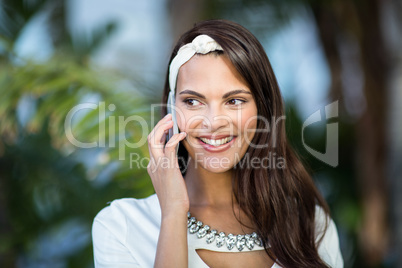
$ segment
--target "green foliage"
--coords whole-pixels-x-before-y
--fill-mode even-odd
[[[0,254],[5,256],[7,252],[14,252],[18,255],[29,251],[29,245],[50,231],[73,219],[79,219],[89,232],[93,217],[107,202],[117,198],[130,196],[141,197],[151,194],[153,190],[145,168],[130,168],[129,153],[136,153],[142,156],[146,155],[145,145],[135,149],[125,148],[124,154],[125,160],[119,160],[121,147],[127,147],[121,141],[122,137],[133,143],[141,138],[142,130],[140,125],[130,123],[124,129],[123,137],[118,135],[120,130],[117,126],[110,128],[109,121],[113,118],[140,115],[148,124],[150,112],[146,105],[148,101],[129,90],[116,89],[117,79],[107,75],[101,75],[65,58],[56,57],[42,64],[29,63],[19,66],[8,65],[1,68],[0,89],[0,149],[1,194],[5,207],[1,213],[5,218],[0,235]],[[83,102],[87,96],[95,96],[96,109],[87,112],[73,121],[72,132],[77,140],[88,141],[109,140],[110,135],[115,134],[115,147],[109,147],[107,142],[104,148],[86,149],[75,148],[66,137],[64,124],[68,113],[75,106]],[[76,253],[73,267],[77,267],[77,261],[82,261],[78,267],[84,267],[93,261],[88,249]],[[26,98],[34,108],[26,121],[22,121],[19,114],[28,108],[23,105]],[[115,104],[116,110],[99,117],[101,101],[107,104]],[[105,132],[100,132],[98,126],[105,123]],[[90,240],[87,239],[85,247],[90,249]],[[98,157],[99,161],[88,161]]]
[[[2,0],[0,4],[0,9],[1,13],[0,20],[0,36],[2,36],[6,39],[15,42],[20,35],[23,29],[33,17],[39,13],[49,1],[45,0],[21,1],[23,0]]]
[[[65,32],[64,43],[53,43],[60,46],[51,58],[41,63],[19,58],[13,51],[14,44],[27,24],[47,7],[52,6],[51,12],[65,12],[63,1],[2,1],[0,10],[3,15],[0,20],[0,267],[33,265],[51,267],[59,265],[66,267],[91,267],[93,263],[90,229],[94,217],[108,202],[121,197],[146,197],[154,192],[145,167],[130,166],[130,153],[144,158],[148,154],[146,140],[136,147],[128,145],[138,143],[150,130],[150,100],[144,95],[140,95],[138,89],[122,87],[120,82],[123,78],[107,71],[96,71],[90,68],[87,59],[113,31],[115,25],[110,22],[94,31],[91,40],[76,36],[73,43],[70,32]],[[97,142],[95,148],[80,148],[71,143],[71,136],[84,143]],[[66,29],[64,22],[48,17],[57,23],[51,26]],[[79,105],[87,105],[71,116],[71,122],[68,116]],[[138,116],[147,127],[143,127],[138,120],[128,120],[133,115]]]

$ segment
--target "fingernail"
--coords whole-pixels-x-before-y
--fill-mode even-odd
[[[167,113],[169,114],[167,114],[163,117],[166,118],[170,115],[172,114]]]

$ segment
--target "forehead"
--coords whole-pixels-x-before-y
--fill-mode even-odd
[[[226,55],[218,55],[215,53],[211,53],[206,55],[201,55],[197,54],[184,64],[183,64],[179,70],[177,81],[177,94],[184,90],[189,89],[200,92],[206,93],[214,93],[214,95],[221,95],[228,91],[236,89],[244,89],[250,92],[250,90],[245,81],[237,71]]]

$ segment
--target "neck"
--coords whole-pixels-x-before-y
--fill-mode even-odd
[[[232,202],[234,197],[232,187],[232,183],[233,171],[231,170],[220,173],[214,173],[205,169],[199,164],[195,164],[193,159],[190,159],[187,172],[186,171],[185,179],[191,206],[199,206],[222,207],[232,206]]]

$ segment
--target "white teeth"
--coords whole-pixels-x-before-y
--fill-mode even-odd
[[[203,142],[211,145],[216,146],[216,147],[229,142],[234,138],[232,137],[227,137],[222,139],[216,140],[211,139],[203,138],[200,137],[200,138]]]

